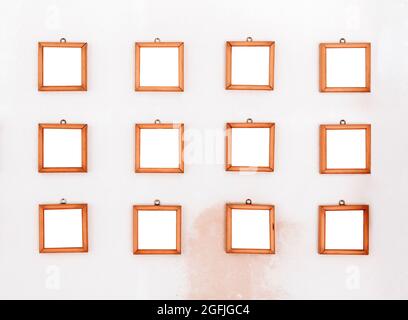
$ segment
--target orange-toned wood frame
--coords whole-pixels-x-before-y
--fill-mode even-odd
[[[242,204],[228,203],[226,206],[226,253],[252,254],[275,254],[275,209],[273,205],[246,204]],[[232,209],[251,210],[269,210],[270,240],[270,249],[248,249],[232,248]]]
[[[42,173],[66,173],[87,172],[87,124],[39,124],[38,127],[38,171]],[[81,129],[81,145],[82,163],[82,167],[44,167],[44,129],[56,129],[54,130],[63,129]]]
[[[349,255],[369,255],[369,205],[326,205],[324,206],[319,206],[319,225],[318,246],[318,250],[319,254]],[[325,249],[326,233],[326,211],[349,211],[351,210],[360,210],[364,211],[363,222],[363,249]]]
[[[39,206],[39,253],[73,253],[88,252],[88,208],[87,204],[43,204]],[[82,239],[83,243],[82,247],[64,248],[45,248],[45,235],[44,210],[67,210],[69,209],[82,209]]]
[[[135,129],[136,152],[135,163],[135,172],[138,173],[184,173],[184,124],[158,123],[153,124],[136,124]],[[140,162],[140,131],[143,129],[179,129],[179,167],[175,168],[149,168],[141,167]]]
[[[323,174],[371,174],[371,124],[337,124],[335,125],[320,125],[320,173]],[[327,142],[326,138],[327,130],[360,130],[358,129],[366,130],[366,168],[333,168],[327,169]]]
[[[184,42],[136,42],[135,45],[135,91],[152,91],[175,92],[184,92]],[[140,49],[144,47],[150,47],[159,48],[168,47],[166,48],[177,47],[178,49],[178,75],[179,81],[178,86],[142,86],[140,82]]]
[[[87,43],[77,42],[39,42],[38,45],[38,90],[41,91],[87,91]],[[43,81],[43,75],[44,71],[43,69],[44,63],[43,59],[44,59],[43,51],[44,47],[49,47],[72,48],[81,48],[81,85],[79,86],[74,85],[70,86],[44,86]]]
[[[275,42],[271,41],[227,41],[226,44],[226,89],[229,90],[273,90],[274,86],[274,70],[275,48]],[[242,84],[236,85],[232,84],[232,46],[243,47],[241,46],[260,47],[270,47],[269,64],[269,83],[266,85],[260,85]]]
[[[136,254],[181,254],[181,234],[182,214],[182,210],[181,206],[175,205],[134,205],[133,208],[133,253]],[[148,211],[176,211],[176,249],[138,249],[138,214],[139,210]]]
[[[371,43],[322,43],[319,45],[320,59],[320,91],[323,92],[371,92]],[[365,61],[366,65],[365,76],[366,84],[365,82],[365,87],[327,87],[327,83],[326,81],[327,77],[326,60],[326,48],[345,48],[343,49],[352,48],[365,48]]]
[[[274,172],[274,156],[275,134],[275,123],[259,123],[247,122],[245,123],[227,123],[226,126],[226,171],[247,171],[270,172]],[[269,141],[269,166],[232,166],[232,128],[269,128],[270,132]]]

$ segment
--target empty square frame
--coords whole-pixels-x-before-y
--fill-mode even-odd
[[[362,255],[367,255],[369,251],[369,205],[345,205],[345,201],[341,200],[338,205],[326,206],[319,206],[319,247],[318,249],[320,254],[339,254]]]
[[[38,47],[38,91],[87,91],[87,43],[77,42],[68,42],[63,38],[58,42],[39,42]]]
[[[61,120],[60,124],[39,124],[38,131],[38,171],[42,173],[62,173],[87,172],[87,124],[67,124],[65,120]]]
[[[40,253],[49,253],[88,252],[87,204],[66,204],[63,198],[60,204],[44,204],[39,206],[39,249]]]
[[[339,125],[320,125],[320,173],[325,174],[369,174],[371,171],[371,125],[367,124],[357,124],[349,125],[343,119]]]
[[[156,200],[154,205],[135,205],[133,208],[133,254],[181,254],[181,206],[176,206],[160,205],[160,201]]]
[[[226,90],[273,90],[274,84],[274,53],[275,43],[271,41],[253,41],[251,37],[247,37],[247,41],[231,41],[226,43]]]
[[[275,248],[274,205],[258,205],[252,204],[251,200],[247,199],[245,204],[226,204],[226,253],[263,254],[275,254]]]
[[[320,43],[320,92],[370,92],[371,62],[371,43],[346,43],[343,37],[339,43]]]
[[[160,38],[156,38],[153,42],[138,42],[135,44],[136,52],[136,70],[135,91],[176,91],[180,92],[184,91],[184,42],[160,42]]]
[[[136,173],[184,173],[184,124],[163,124],[157,119],[154,124],[136,124],[136,162],[135,169]]]
[[[226,171],[249,171],[272,172],[274,169],[274,139],[275,123],[255,123],[249,118],[246,123],[226,123]]]

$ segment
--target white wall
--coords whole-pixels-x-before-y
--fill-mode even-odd
[[[407,213],[408,173],[407,118],[408,78],[408,0],[277,1],[265,0],[203,1],[175,0],[103,1],[1,0],[0,5],[0,298],[367,298],[408,298]],[[276,122],[276,172],[242,175],[223,171],[224,140],[203,139],[209,133],[222,130],[226,121],[243,121],[247,118]],[[183,175],[133,174],[134,140],[134,123],[156,120],[182,122],[194,137],[186,156],[186,169]],[[372,94],[322,94],[318,92],[318,42],[338,41],[342,36],[351,41],[368,41],[372,43]],[[352,203],[368,203],[371,210],[370,256],[323,256],[317,254],[317,205],[337,203],[340,198]],[[319,175],[318,170],[318,124],[335,123],[344,118],[350,123],[372,123],[372,175]],[[242,202],[249,196],[256,203],[275,203],[277,219],[277,254],[273,256],[225,255],[224,250],[224,202]],[[179,256],[132,256],[131,208],[133,204],[151,204],[156,197],[164,204],[183,204],[183,254]],[[90,212],[90,252],[86,254],[38,254],[38,203],[57,203],[63,196],[71,202],[88,202]],[[134,41],[151,41],[155,38],[185,42],[185,93],[134,93]],[[37,169],[37,123],[58,121],[89,124],[89,174],[38,174]],[[37,41],[58,41],[62,36],[71,41],[86,41],[89,45],[88,92],[66,93],[37,92]],[[276,40],[276,84],[273,92],[225,91],[224,86],[225,40],[244,40],[248,35],[258,40]],[[207,160],[200,161],[201,150]]]

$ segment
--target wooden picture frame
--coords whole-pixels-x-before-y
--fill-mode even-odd
[[[274,205],[268,205],[252,204],[252,200],[247,199],[245,203],[226,203],[226,253],[249,254],[275,254],[275,209]],[[255,210],[253,211],[262,210],[269,211],[269,222],[268,226],[269,236],[269,248],[237,248],[233,247],[233,209],[238,210]]]
[[[137,255],[138,254],[181,254],[181,234],[182,212],[182,207],[178,205],[161,205],[159,200],[156,200],[154,205],[137,205],[133,206],[133,254]],[[176,217],[176,229],[174,230],[175,234],[175,238],[176,246],[175,248],[140,248],[139,242],[139,211],[145,211],[149,212],[160,211],[175,211]]]
[[[60,204],[43,204],[39,205],[39,253],[79,253],[88,252],[88,204],[67,204],[63,202],[64,198]],[[47,224],[45,222],[45,211],[52,210],[71,210],[74,209],[82,209],[82,247],[46,247],[45,230]]]
[[[252,119],[248,119],[246,123],[226,123],[226,171],[246,171],[269,172],[274,172],[274,157],[275,135],[275,123],[259,122],[253,122]],[[247,165],[235,165],[233,159],[233,130],[238,128],[243,128],[254,129],[265,128],[269,129],[269,141],[268,145],[269,147],[268,164],[259,166]]]
[[[321,43],[319,46],[320,70],[320,82],[319,86],[321,92],[347,92],[351,93],[356,92],[371,92],[371,43],[346,43],[345,39],[341,38],[339,43]],[[332,86],[328,84],[328,77],[327,73],[328,69],[327,60],[327,49],[349,49],[351,48],[356,49],[365,49],[365,72],[364,74],[365,78],[365,82],[364,86],[342,86],[336,85]]]
[[[42,123],[38,125],[38,172],[43,173],[80,173],[87,172],[88,168],[87,163],[87,124],[67,124],[65,120],[61,120],[61,123]],[[44,142],[44,138],[45,134],[44,130],[48,130],[49,129],[53,129],[57,130],[64,129],[72,129],[81,130],[81,166],[75,167],[55,167],[45,166],[46,159],[45,158],[45,153],[44,151],[46,147]]]
[[[155,38],[154,42],[135,42],[135,91],[168,92],[184,92],[184,42],[161,42],[159,38]],[[141,76],[141,50],[144,48],[178,48],[178,81],[177,85],[144,85]]]
[[[87,91],[87,43],[83,42],[68,42],[63,38],[58,42],[38,42],[38,91]],[[47,48],[81,48],[81,83],[73,85],[65,84],[54,85],[50,85],[46,83],[44,68],[46,64],[44,60],[44,50]]]
[[[319,254],[347,255],[369,255],[369,205],[346,205],[344,201],[340,200],[339,205],[327,205],[319,206],[319,217],[318,250]],[[334,249],[326,249],[326,211],[363,211],[363,244],[361,249],[340,249],[342,248]]]
[[[371,174],[371,124],[348,124],[343,120],[338,124],[328,124],[320,125],[320,174]],[[328,155],[327,134],[328,130],[365,130],[365,167],[353,168],[328,168]]]
[[[228,90],[274,90],[274,71],[275,49],[275,41],[253,41],[251,37],[247,37],[247,41],[226,41],[226,81],[225,88]],[[233,66],[232,68],[233,61],[233,47],[248,47],[252,48],[257,47],[269,47],[269,68],[268,72],[269,74],[269,78],[267,82],[262,84],[253,84],[247,83],[233,84]]]
[[[135,124],[135,147],[136,151],[135,160],[135,173],[184,173],[184,124],[180,123],[176,124],[170,123],[162,123],[158,120],[157,120],[152,124],[143,123],[145,124]],[[173,167],[145,167],[142,160],[141,155],[142,148],[141,133],[143,129],[176,129],[179,131],[178,138],[178,165]],[[158,141],[159,139],[155,140]]]

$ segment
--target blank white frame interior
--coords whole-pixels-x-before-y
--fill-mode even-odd
[[[245,204],[226,204],[226,253],[257,254],[275,254],[275,226],[274,205],[254,205],[249,198]]]
[[[160,205],[160,201],[156,200],[154,205],[137,205],[133,207],[133,254],[181,254],[181,206],[167,206]]]
[[[39,206],[39,228],[40,232],[39,239],[39,249],[40,253],[67,253],[88,252],[88,209],[87,204],[66,204],[63,198],[60,204],[44,204]]]

